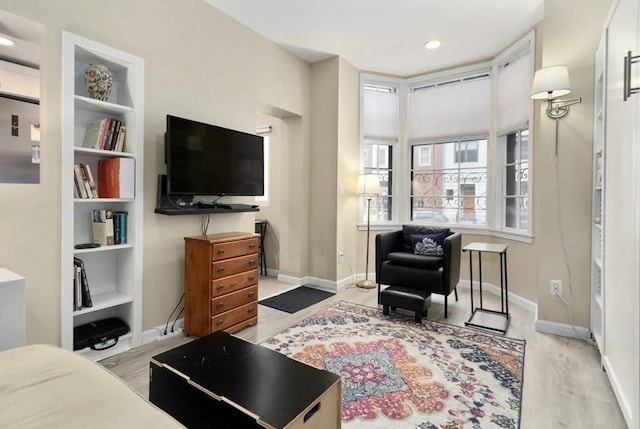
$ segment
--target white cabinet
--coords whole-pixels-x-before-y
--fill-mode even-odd
[[[6,269],[0,267],[0,324],[3,328],[2,336],[0,334],[0,351],[22,346],[26,344],[25,333],[26,327],[25,283],[25,278]]]
[[[640,93],[625,98],[623,91],[627,86],[639,86],[638,63],[625,67],[627,54],[640,55],[638,35],[640,27],[639,0],[619,0],[614,6],[607,28],[606,68],[605,77],[606,110],[605,121],[603,198],[602,235],[602,266],[601,277],[604,293],[603,308],[602,361],[621,410],[629,427],[635,429],[640,428],[640,216],[640,123],[638,112]]]
[[[121,318],[130,328],[130,333],[120,338],[116,346],[103,351],[81,350],[93,359],[101,359],[141,344],[142,290],[142,272],[143,164],[144,64],[142,59],[121,51],[63,31],[63,108],[62,187],[61,216],[62,220],[61,255],[61,343],[64,348],[73,349],[74,339],[74,327],[97,320],[113,317]],[[94,179],[98,181],[98,161],[111,158],[133,159],[135,164],[134,185],[134,198],[100,198],[84,199],[74,197],[74,164],[85,164],[90,166]],[[93,242],[91,217],[93,209],[127,212],[125,243],[78,250],[75,245]],[[83,144],[88,124],[105,118],[115,119],[126,125],[126,139],[123,152],[85,148]],[[113,86],[107,102],[89,98],[84,85],[84,69],[94,63],[105,65],[112,72]],[[83,260],[93,306],[74,311],[74,257]]]
[[[605,287],[603,275],[604,269],[604,254],[603,250],[605,233],[604,224],[604,214],[605,192],[604,180],[606,176],[605,171],[605,159],[606,153],[605,149],[606,81],[606,61],[607,35],[605,31],[595,55],[594,115],[593,146],[592,211],[591,273],[591,330],[601,355],[605,355],[605,344],[604,335],[606,331],[603,325],[605,320],[604,315]]]

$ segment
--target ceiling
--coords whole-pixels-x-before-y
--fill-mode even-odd
[[[319,61],[337,54],[361,70],[405,77],[492,58],[535,26],[543,17],[544,0],[318,0],[312,1],[290,0],[204,0],[213,6],[277,44],[282,46],[309,63]],[[423,43],[434,39],[440,40],[442,44],[437,50],[426,50]]]
[[[0,10],[0,36],[4,36],[9,38],[14,41],[15,45],[10,47],[0,45],[0,59],[8,60],[32,67],[37,67],[39,63],[39,44],[42,39],[44,32],[43,26],[27,19]]]

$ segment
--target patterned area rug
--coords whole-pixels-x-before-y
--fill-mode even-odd
[[[519,428],[524,364],[525,341],[423,319],[423,324],[414,324],[413,317],[394,314],[385,317],[379,309],[341,302],[315,314],[261,344],[317,368],[328,370],[342,376],[342,427],[374,429],[392,428],[445,429],[462,428]]]

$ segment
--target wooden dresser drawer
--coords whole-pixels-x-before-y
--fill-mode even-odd
[[[257,316],[258,306],[257,300],[253,302],[215,316],[211,318],[211,332],[223,330],[238,324],[246,320]]]
[[[257,270],[258,258],[257,252],[249,255],[218,261],[212,263],[212,278],[217,279],[228,276],[251,270]]]
[[[252,238],[250,239],[240,240],[228,242],[212,244],[212,260],[215,261],[256,253],[258,249],[258,238]]]
[[[211,284],[211,298],[226,294],[258,283],[258,273],[256,268],[255,270],[245,272],[238,274],[213,280]]]
[[[234,333],[239,331],[245,328],[246,327],[253,326],[257,325],[257,317],[252,317],[254,318],[249,319],[238,324],[232,326],[223,330],[226,332],[229,333]]]
[[[257,300],[257,285],[255,285],[250,287],[227,294],[219,296],[211,300],[211,315],[215,315],[235,308],[240,306]]]

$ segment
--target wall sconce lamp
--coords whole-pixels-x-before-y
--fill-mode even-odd
[[[546,67],[540,69],[535,72],[531,90],[531,98],[535,100],[547,100],[547,116],[556,121],[555,140],[555,154],[558,155],[558,120],[567,115],[569,111],[569,106],[582,102],[581,97],[569,99],[560,99],[558,98],[571,93],[571,86],[567,67],[559,65]]]
[[[356,286],[360,288],[371,289],[376,287],[372,281],[368,279],[370,228],[370,213],[371,201],[373,197],[380,195],[381,191],[381,187],[378,174],[361,174],[358,178],[356,189],[356,194],[362,195],[367,198],[367,236],[365,252],[366,252],[365,279],[357,282]]]
[[[581,98],[566,99],[562,100],[557,98],[571,93],[571,87],[568,70],[566,66],[551,66],[537,70],[533,80],[531,92],[531,99],[547,100],[548,104],[547,111],[547,115],[553,119],[560,119],[568,114],[570,105],[581,103]]]

